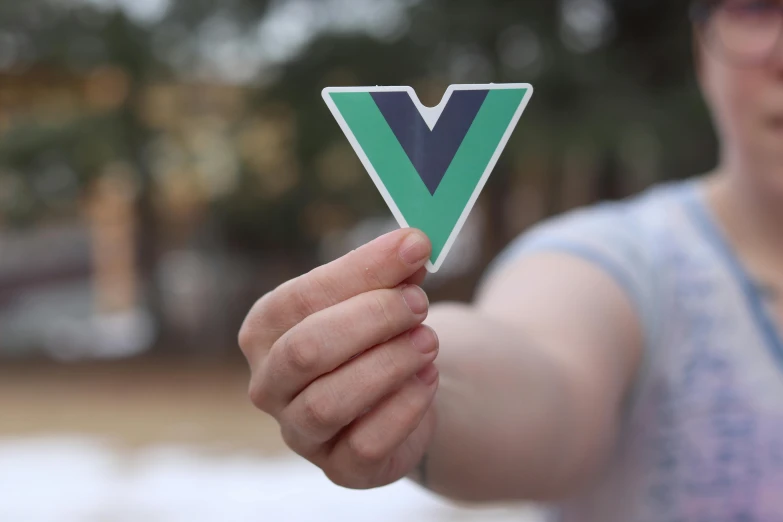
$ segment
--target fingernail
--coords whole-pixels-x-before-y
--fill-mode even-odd
[[[402,243],[400,247],[400,256],[403,261],[411,266],[419,263],[427,258],[429,254],[429,248],[427,240],[420,232],[411,232]]]
[[[429,386],[435,383],[438,377],[438,370],[434,364],[430,364],[422,370],[417,374],[417,378],[424,384]]]
[[[413,285],[409,285],[403,288],[402,293],[403,298],[406,304],[414,315],[421,315],[427,312],[429,304],[428,298],[425,292],[417,286]]]
[[[438,340],[434,330],[426,326],[423,326],[413,331],[410,335],[411,341],[417,350],[424,354],[430,354],[438,348]]]

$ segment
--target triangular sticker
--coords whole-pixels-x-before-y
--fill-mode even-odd
[[[533,93],[533,87],[528,84],[451,85],[438,106],[433,108],[423,107],[412,87],[361,87],[324,89],[323,98],[342,129],[401,227],[421,229],[433,244],[433,255],[427,265],[427,271],[435,272],[440,268],[496,164]]]

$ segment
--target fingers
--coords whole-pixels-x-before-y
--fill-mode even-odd
[[[338,470],[332,480],[345,487],[364,488],[395,479],[413,466],[423,451],[423,447],[415,448],[408,447],[406,452],[399,452],[402,445],[416,443],[409,438],[419,426],[431,406],[437,388],[438,372],[434,365],[429,365],[421,374],[408,380],[401,389],[386,399],[351,426],[340,437],[327,458],[329,462],[324,468]],[[429,437],[422,434],[420,445]]]
[[[251,397],[257,406],[274,415],[315,379],[334,370],[367,349],[385,342],[420,324],[426,318],[429,304],[426,294],[417,286],[407,286],[390,290],[384,289],[362,294],[308,317],[285,334],[275,343],[266,358],[254,374],[254,381],[251,385]]]
[[[428,327],[423,326],[374,348],[329,374],[315,381],[291,402],[281,416],[284,423],[294,425],[302,440],[309,446],[316,446],[331,440],[341,430],[405,384],[409,379],[430,365],[437,356],[438,341],[434,331]],[[425,378],[432,377],[428,373]]]
[[[427,276],[427,272],[426,268],[420,268],[416,273],[403,282],[406,284],[414,285],[418,286],[422,286]]]
[[[289,282],[263,297],[253,308],[240,332],[240,345],[246,355],[256,346],[269,346],[281,335],[306,317],[365,292],[386,288],[394,288],[418,272],[425,264],[431,253],[431,245],[428,239],[422,232],[411,229],[403,229],[384,235],[337,260]]]

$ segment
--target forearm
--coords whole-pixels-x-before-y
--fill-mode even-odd
[[[579,482],[598,456],[581,437],[590,437],[596,426],[587,426],[583,409],[590,401],[577,400],[564,368],[547,351],[536,346],[517,329],[491,320],[472,307],[457,305],[439,305],[433,307],[427,322],[439,334],[441,350],[437,363],[440,371],[440,387],[435,401],[436,431],[422,467],[412,477],[439,494],[460,500],[477,501],[520,499],[542,500],[559,497]]]

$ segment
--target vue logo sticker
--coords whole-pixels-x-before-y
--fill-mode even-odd
[[[401,227],[421,229],[429,238],[433,247],[432,257],[427,264],[427,271],[435,272],[440,268],[496,164],[533,93],[533,87],[528,84],[451,85],[438,106],[431,108],[423,106],[412,87],[384,87],[328,88],[323,91],[323,98],[342,129]]]

